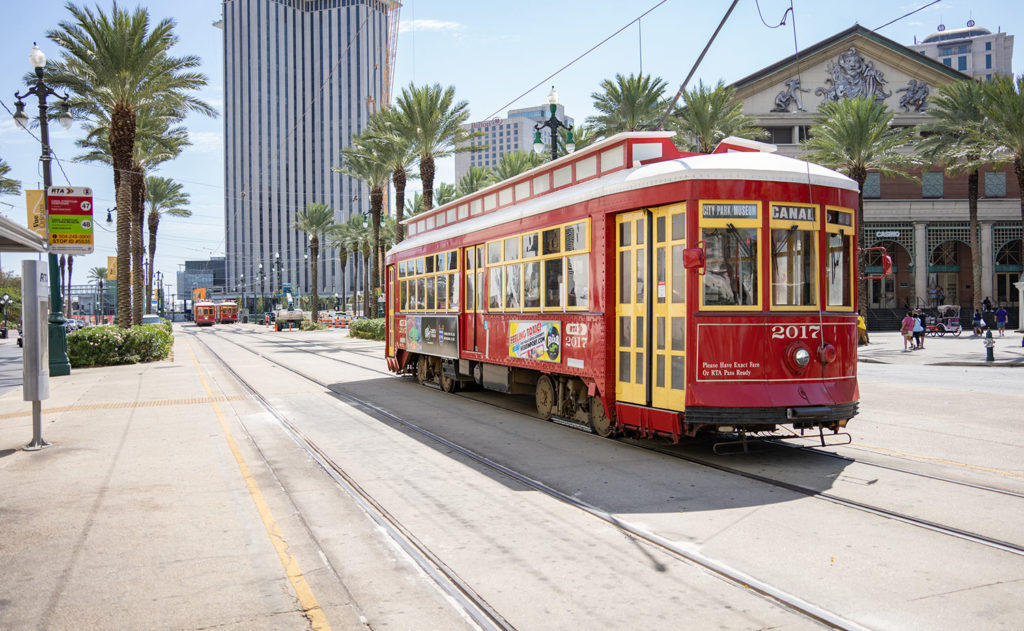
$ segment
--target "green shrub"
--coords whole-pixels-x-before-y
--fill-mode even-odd
[[[317,330],[324,330],[328,327],[320,322],[314,323],[308,320],[303,320],[300,326],[300,330],[304,331]]]
[[[350,337],[360,338],[383,341],[385,333],[385,321],[382,317],[378,319],[354,320],[349,324],[349,333]]]
[[[68,355],[71,364],[74,368],[127,364],[165,359],[170,353],[173,343],[173,335],[170,321],[159,324],[141,325],[125,329],[115,326],[96,326],[72,332],[67,335]]]

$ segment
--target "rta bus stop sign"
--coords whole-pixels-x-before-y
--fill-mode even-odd
[[[49,270],[46,262],[35,260],[22,260],[22,313],[24,346],[23,355],[23,400],[32,402],[33,432],[33,441],[24,448],[30,451],[41,449],[50,445],[42,438],[41,425],[41,401],[49,397],[48,321],[49,303]]]
[[[73,187],[51,186],[47,192],[48,233],[51,254],[85,255],[93,253],[93,205],[91,187]]]

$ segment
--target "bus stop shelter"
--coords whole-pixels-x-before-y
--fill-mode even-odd
[[[9,252],[46,252],[48,248],[46,240],[35,232],[28,229],[0,215],[0,253]]]

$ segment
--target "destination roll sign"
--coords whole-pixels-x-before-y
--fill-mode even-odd
[[[815,207],[782,205],[772,204],[771,209],[771,219],[798,221],[806,221],[811,222],[815,221],[816,215],[816,211]]]
[[[758,206],[754,203],[704,203],[702,206],[702,214],[704,218],[711,219],[756,219],[758,215]]]

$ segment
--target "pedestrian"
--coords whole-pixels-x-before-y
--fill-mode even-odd
[[[910,350],[910,346],[912,345],[913,334],[913,330],[916,321],[909,310],[901,322],[901,334],[903,338],[905,351]]]
[[[980,312],[976,309],[972,317],[972,321],[973,331],[974,335],[982,335],[982,316]]]
[[[983,304],[983,308],[984,312],[991,312],[992,310],[992,305],[991,301],[989,297],[985,297],[982,304]]]
[[[937,306],[945,304],[946,297],[944,292],[942,288],[938,288],[936,296],[937,300]]]
[[[869,338],[865,319],[862,311],[858,316],[857,326],[858,332],[858,345],[869,345]]]
[[[925,318],[924,314],[918,311],[915,318],[915,323],[912,330],[915,343],[917,349],[923,349],[925,325]]]
[[[997,306],[997,309],[995,313],[995,319],[999,333],[999,336],[1005,336],[1005,330],[1008,314],[1007,310],[1002,306]]]

